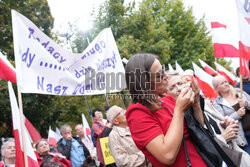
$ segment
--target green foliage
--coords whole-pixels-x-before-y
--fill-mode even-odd
[[[11,8],[22,14],[32,21],[36,25],[46,34],[50,36],[51,34],[51,30],[53,27],[53,23],[54,19],[51,15],[47,0],[20,0],[16,1],[10,0],[1,0],[0,3],[0,47],[1,45],[0,51],[8,56],[8,58],[14,60],[13,40],[12,33]]]
[[[158,55],[161,62],[165,64],[171,63],[174,66],[176,60],[184,69],[192,68],[192,61],[199,64],[199,58],[205,61],[214,68],[213,62],[215,61],[213,47],[211,39],[209,35],[203,19],[197,21],[192,14],[192,9],[185,10],[181,0],[143,0],[140,5],[139,10],[135,11],[135,3],[130,3],[127,7],[122,3],[125,1],[113,0],[109,0],[100,8],[99,13],[96,18],[93,31],[91,33],[92,38],[98,34],[103,28],[111,27],[117,43],[121,57],[130,58],[133,54],[141,52],[149,52]],[[225,64],[225,61],[219,59],[219,63]]]
[[[0,46],[1,46],[0,50],[3,54],[7,55],[9,59],[13,60],[14,56],[13,41],[12,32],[11,9],[13,9],[19,12],[25,16],[37,25],[43,32],[49,36],[51,36],[51,30],[53,26],[53,21],[48,4],[46,0],[21,0],[17,1],[7,0],[0,0]],[[45,135],[49,125],[55,125],[55,121],[60,113],[60,112],[53,110],[53,105],[55,101],[55,96],[42,95],[30,94],[23,94],[23,110],[25,115],[44,137],[48,137]],[[6,81],[0,80],[0,112],[1,116],[0,123],[0,136],[12,136],[12,122],[10,104],[8,90]],[[12,86],[15,87],[15,84]]]

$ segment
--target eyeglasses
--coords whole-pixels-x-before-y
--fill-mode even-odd
[[[125,114],[126,110],[122,110],[122,111],[115,115],[114,118],[115,118],[121,114]]]
[[[156,77],[162,79],[166,78],[166,74],[164,69],[160,70],[160,71],[155,73]]]

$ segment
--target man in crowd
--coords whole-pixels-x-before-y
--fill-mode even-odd
[[[127,126],[127,123],[124,110],[118,106],[114,105],[107,111],[107,120],[113,124],[113,128],[109,135],[109,140],[108,144],[112,155],[115,160],[117,166],[120,167],[140,167],[145,166],[145,157],[143,153],[137,148],[131,136],[131,134]]]
[[[81,140],[88,149],[92,158],[95,159],[96,159],[96,148],[94,146],[90,136],[88,135],[85,136],[84,130],[82,124],[77,124],[75,127],[75,129],[77,136],[81,138]]]
[[[243,87],[243,91],[244,91],[248,94],[250,95],[250,78],[248,76],[242,75]],[[239,66],[236,70],[236,73],[238,77],[240,77],[239,72]],[[240,88],[240,83],[237,83],[236,87],[239,88]]]
[[[63,138],[60,139],[57,144],[58,144],[58,152],[62,153],[67,159],[71,161],[73,167],[81,167],[84,161],[90,154],[87,148],[83,143],[80,137],[72,137],[72,130],[70,126],[66,124],[60,128],[60,132]]]
[[[16,156],[15,151],[15,142],[13,138],[8,139],[5,143],[4,142],[1,148],[1,153],[3,161],[1,162],[0,160],[0,167],[8,166],[9,167],[14,167],[15,165]]]
[[[100,109],[96,108],[98,109],[93,110],[92,114],[93,118],[93,125],[92,123],[93,134],[96,140],[96,146],[98,161],[100,161],[100,166],[104,165],[104,161],[101,148],[100,141],[99,139],[101,138],[103,133],[106,128],[111,128],[112,125],[105,120],[104,122],[103,117],[103,115]]]

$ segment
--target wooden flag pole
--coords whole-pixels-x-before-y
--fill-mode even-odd
[[[241,97],[243,100],[243,87],[242,74],[240,74],[240,85]]]
[[[22,99],[20,88],[20,86],[17,86],[18,94],[19,107],[20,115],[21,131],[22,140],[22,144],[24,153],[24,157],[25,167],[28,167],[28,162],[27,155],[26,146],[25,137],[24,132],[25,134],[24,127],[24,116],[23,112]]]

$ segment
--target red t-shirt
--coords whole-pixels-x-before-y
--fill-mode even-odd
[[[170,111],[174,112],[175,102],[172,96],[168,96],[161,99],[162,103],[165,107],[156,111],[151,111],[146,107],[139,103],[130,105],[127,110],[126,115],[127,122],[131,132],[134,141],[137,147],[143,152],[146,157],[154,166],[159,167],[165,167],[168,165],[165,165],[160,162],[146,149],[146,145],[153,139],[161,134],[166,134],[171,122],[173,117]],[[187,127],[184,121],[184,135],[186,142],[187,148],[192,166],[193,167],[201,167],[206,166],[206,164],[198,153],[195,147],[191,142]],[[178,154],[175,163],[171,166],[178,167],[187,167],[187,162],[185,153],[185,149],[183,143],[182,143]]]

